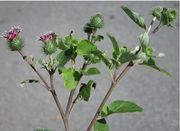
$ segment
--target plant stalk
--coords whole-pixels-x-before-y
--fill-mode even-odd
[[[154,34],[160,29],[161,25],[161,22],[153,31],[149,33],[150,36]]]
[[[112,80],[111,85],[103,100],[100,105],[94,116],[87,129],[87,131],[91,131],[92,127],[96,121],[96,120],[100,114],[104,105],[105,105],[108,99],[112,93],[117,84],[124,76],[127,72],[134,64],[132,62],[128,62],[130,63],[128,64],[117,78],[118,79],[113,80],[115,81]]]
[[[37,70],[28,60],[26,57],[28,56],[24,55],[23,51],[21,50],[19,51],[18,51],[22,57],[25,62],[32,68],[42,81],[42,82],[46,85],[42,87],[45,87],[49,92],[51,89],[51,88],[43,77]]]
[[[71,111],[74,105],[73,101],[73,97],[75,92],[75,89],[71,90],[68,101],[65,114],[67,118],[68,118]],[[84,62],[82,68],[82,70],[85,70],[86,69],[88,65],[87,62]],[[82,77],[82,76],[81,75],[81,77]]]
[[[131,60],[128,64],[117,78],[115,78],[116,74],[115,73],[117,72],[114,73],[112,83],[111,81],[111,85],[103,100],[100,105],[94,116],[87,129],[87,131],[91,131],[92,127],[96,121],[96,120],[101,112],[103,107],[106,103],[108,99],[112,93],[112,92],[116,86],[117,84],[124,76],[132,66],[134,66],[133,60],[132,62]],[[151,35],[151,33],[149,34],[150,30],[151,30],[152,26],[156,19],[156,17],[154,17],[150,24],[150,25],[147,32],[148,34]],[[158,26],[157,28],[159,28]]]
[[[68,100],[68,102],[66,108],[65,114],[67,118],[68,118],[71,111],[74,105],[73,98],[75,91],[75,89],[74,89],[72,90],[71,90]],[[83,63],[82,70],[85,70],[86,69],[88,64],[86,62],[86,61]],[[91,36],[89,33],[88,35],[88,39],[89,41]],[[82,77],[82,76],[81,75],[81,77]]]
[[[65,127],[65,131],[69,131],[69,126],[68,121],[63,110],[63,109],[57,96],[56,93],[54,86],[53,77],[53,73],[51,76],[50,74],[50,79],[51,87],[52,91],[51,89],[51,93],[57,106],[63,120],[64,126]]]
[[[156,20],[158,18],[154,17],[151,22],[149,27],[147,31],[147,33],[149,33],[151,29],[153,24]]]
[[[25,62],[30,66],[39,77],[45,85],[46,86],[42,86],[44,87],[49,91],[50,91],[53,97],[58,108],[63,120],[65,128],[65,131],[69,131],[68,121],[67,121],[61,105],[59,101],[54,88],[53,79],[53,75],[54,74],[50,75],[50,82],[51,86],[49,86],[45,79],[43,77],[37,70],[28,60],[26,54],[25,56],[22,50],[21,50],[19,51],[18,51],[22,57]]]
[[[74,89],[70,91],[70,93],[67,104],[65,113],[67,120],[69,116],[69,110],[73,100],[74,92],[75,94],[75,89]],[[74,60],[70,61],[72,62],[72,68],[75,69],[75,61]]]
[[[74,93],[75,93],[75,89],[71,90],[71,91],[69,95],[68,101],[66,109],[65,114],[67,118],[69,117],[70,109],[73,99]]]
[[[61,105],[55,91],[51,91],[51,93],[57,106],[63,120],[64,125],[65,129],[65,131],[69,131],[69,129],[68,120],[66,118]]]

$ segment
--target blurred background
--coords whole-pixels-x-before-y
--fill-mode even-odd
[[[74,30],[74,35],[83,38],[87,38],[86,34],[82,30],[84,25],[89,19],[93,15],[98,12],[102,13],[105,19],[105,27],[97,32],[105,36],[105,40],[97,45],[103,50],[109,52],[113,49],[109,40],[106,36],[107,32],[112,33],[117,39],[121,43],[133,49],[138,43],[138,37],[143,31],[121,10],[120,6],[125,5],[141,14],[144,18],[148,26],[152,18],[151,11],[153,6],[161,5],[170,8],[175,8],[179,11],[179,2],[117,2],[0,2],[0,33],[10,29],[11,26],[18,25],[24,29],[21,34],[25,41],[25,51],[27,55],[33,54],[38,57],[45,57],[41,52],[41,43],[35,41],[36,37],[48,31],[54,31],[63,37],[69,34],[70,30]],[[170,28],[164,27],[155,35],[151,37],[151,42],[154,48],[159,52],[163,52],[167,55],[157,63],[172,73],[172,77],[167,77],[159,72],[143,66],[137,66],[131,69],[115,90],[108,102],[112,100],[118,99],[134,101],[145,109],[142,113],[119,114],[108,117],[108,122],[112,131],[178,131],[179,100],[179,27],[179,22],[178,18],[174,25],[175,28]],[[9,51],[4,40],[0,39],[1,46],[0,47],[0,131],[31,131],[37,128],[49,128],[55,131],[63,131],[63,125],[60,123],[61,119],[57,121],[53,118],[59,114],[52,97],[51,94],[39,85],[32,85],[22,89],[19,85],[22,80],[37,77],[28,65],[25,64],[18,53]],[[110,84],[110,77],[106,68],[103,64],[99,64],[101,71],[101,75],[91,77],[98,82],[96,90],[92,91],[92,95],[89,103],[81,101],[76,104],[70,118],[71,131],[79,130],[84,131],[89,123],[108,88]],[[55,82],[59,98],[62,102],[64,108],[67,102],[68,92],[63,89],[63,82],[57,73]],[[47,74],[42,71],[43,74],[48,78]],[[82,64],[79,60],[78,65]],[[84,81],[88,78],[85,78],[81,81]]]

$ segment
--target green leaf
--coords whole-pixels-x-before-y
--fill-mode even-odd
[[[118,70],[121,64],[118,60],[114,59],[111,59],[113,63],[113,67],[114,67]]]
[[[81,96],[84,101],[88,101],[90,97],[91,89],[91,87],[90,87],[86,85],[87,86],[82,87]]]
[[[67,50],[68,49],[67,45],[64,44],[62,39],[61,38],[58,44],[59,49],[63,50]]]
[[[20,83],[21,88],[22,87],[24,87],[28,84],[37,83],[39,83],[39,80],[31,79],[27,79],[29,80],[25,80]]]
[[[97,49],[96,51],[93,51],[93,55],[94,54],[100,58],[105,64],[109,69],[112,69],[113,64],[111,59],[108,58],[105,53]]]
[[[92,36],[95,42],[97,41],[101,42],[100,41],[104,39],[105,38],[101,35],[94,35]]]
[[[121,7],[128,16],[138,25],[142,28],[146,30],[146,27],[145,22],[143,18],[139,13],[132,11],[129,9],[127,9],[129,8],[125,6],[121,6]]]
[[[139,37],[140,43],[144,45],[148,45],[149,43],[149,36],[147,32],[145,32],[145,33],[140,35]]]
[[[143,109],[139,106],[133,102],[121,100],[116,100],[112,102],[111,102],[109,106],[105,105],[104,106],[101,112],[101,117],[106,117],[112,114],[117,113],[123,113],[138,112],[142,112]]]
[[[83,86],[81,91],[79,95],[81,96],[84,101],[88,101],[90,97],[91,89],[92,88],[86,85],[84,86]]]
[[[61,51],[57,56],[57,58],[56,58],[59,63],[59,67],[61,68],[62,67],[71,59],[75,52],[73,48],[71,48],[64,51]]]
[[[63,42],[62,38],[60,38],[56,33],[53,38],[53,43],[55,43],[55,44],[59,49],[63,50],[67,50],[68,48],[68,46]]]
[[[136,112],[142,112],[143,109],[139,106],[133,102],[121,100],[116,100],[112,102],[109,107],[110,113],[110,114],[117,113],[121,113]]]
[[[87,71],[86,73],[85,71],[85,75],[95,75],[100,74],[100,71],[95,67],[91,67],[93,68],[89,68]]]
[[[113,54],[113,58],[115,59],[112,59],[113,62],[117,69],[120,65],[121,64],[125,63],[131,61],[138,59],[137,58],[137,56],[129,51],[127,48],[128,47],[119,46],[121,47],[119,47],[117,42],[114,37],[109,34],[107,34],[110,39],[111,39],[113,46],[114,49]]]
[[[162,26],[166,25],[172,27],[173,22],[176,20],[177,15],[177,11],[175,9],[167,8],[164,7],[161,13],[161,16],[158,20],[160,21],[161,25]]]
[[[145,32],[145,33],[140,35],[139,38],[142,49],[142,50],[144,53],[146,49],[149,44],[149,36],[147,32]]]
[[[119,60],[120,63],[123,64],[127,62],[132,61],[138,59],[137,56],[129,51],[125,51],[127,52],[123,52],[120,57]]]
[[[75,88],[76,88],[77,84],[78,85],[81,75],[78,71],[74,71],[74,70],[70,68],[71,69],[66,69],[62,70],[62,76],[64,80],[64,85],[65,89],[71,90]]]
[[[166,70],[162,68],[157,66],[155,60],[153,58],[149,58],[149,60],[147,61],[145,61],[141,64],[144,65],[145,65],[157,70],[167,75],[167,76],[171,76],[171,74],[166,71]]]
[[[149,43],[150,43],[149,40],[149,36],[146,31],[145,33],[140,35],[139,38],[141,45],[142,49],[142,53],[143,52],[147,55],[145,56],[152,57],[155,50],[153,47],[151,47]]]
[[[176,19],[177,13],[177,11],[173,9],[169,9],[168,11],[169,21],[172,22]]]
[[[91,88],[92,88],[95,82],[92,80],[91,80],[86,84],[82,85],[80,91],[78,95],[80,97],[85,101],[88,101],[90,97],[91,92]]]
[[[163,8],[163,9],[160,22],[162,26],[163,25],[169,25],[170,23],[169,22],[168,13],[168,9],[167,8]]]
[[[177,11],[173,9],[168,9],[168,16],[169,22],[168,26],[173,27],[172,25],[173,23],[176,19],[177,15]]]
[[[109,127],[105,119],[103,118],[102,118],[98,120],[97,119],[94,125],[94,131],[109,131]]]
[[[118,56],[120,53],[119,46],[114,36],[111,35],[107,33],[107,35],[110,39],[112,43],[113,47],[114,50],[116,55]]]
[[[83,28],[83,31],[88,34],[91,34],[93,32],[94,28],[93,26],[92,28],[89,22],[88,23],[87,22]]]
[[[105,104],[103,107],[101,114],[102,117],[104,117],[108,116],[110,111],[109,112],[109,107]]]
[[[76,51],[79,55],[86,55],[84,56],[89,55],[98,48],[95,46],[97,45],[95,45],[89,41],[87,40],[81,40],[78,44]]]
[[[101,58],[99,58],[96,54],[92,53],[91,54],[85,57],[85,59],[86,59],[90,62],[88,63],[96,64],[100,62],[101,62]]]
[[[161,26],[167,25],[168,26],[172,27],[172,25],[175,20],[177,15],[177,11],[173,9],[169,8],[165,8],[164,6],[163,10],[158,14],[162,17],[158,17],[158,19],[160,22]]]
[[[53,131],[50,129],[36,129],[33,131]]]
[[[138,57],[137,63],[142,64],[144,61],[148,61],[149,57],[145,54],[147,53],[141,52],[137,54],[137,58]]]
[[[66,36],[65,39],[65,44],[68,45],[77,45],[78,43],[78,39],[75,37],[74,37],[72,33],[74,32],[71,31],[70,35]]]

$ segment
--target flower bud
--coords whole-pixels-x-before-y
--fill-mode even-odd
[[[51,32],[44,34],[38,38],[38,40],[43,42],[43,43],[53,40],[53,36],[56,34],[54,32]]]
[[[95,64],[99,62],[100,62],[101,59],[97,56],[93,54],[90,54],[88,57],[93,64]]]
[[[104,25],[104,19],[102,15],[101,14],[97,14],[91,18],[90,21],[90,26],[93,27],[97,29],[98,28],[102,28]]]
[[[54,53],[56,50],[56,48],[52,41],[47,41],[49,42],[45,42],[43,46],[43,51],[46,55],[50,55]]]
[[[149,57],[145,54],[147,53],[142,52],[137,55],[138,59],[139,60],[135,60],[137,61],[135,62],[140,64],[144,62],[148,61]]]
[[[90,23],[89,23],[85,24],[85,25],[83,29],[85,33],[90,34],[93,32],[93,27],[91,27]]]
[[[147,47],[146,50],[146,55],[150,57],[152,56],[154,52],[154,48],[150,47]]]
[[[19,27],[13,26],[15,27],[12,27],[10,31],[3,34],[2,33],[2,37],[6,39],[10,50],[13,51],[19,51],[24,47],[22,38],[21,38],[18,36],[22,29]]]
[[[161,17],[161,12],[163,11],[163,7],[160,6],[156,6],[153,11],[152,14],[153,16],[158,18],[159,20]]]
[[[47,33],[41,36],[40,36],[38,40],[43,42],[43,46],[42,49],[43,47],[43,51],[46,55],[50,55],[53,54],[56,50],[56,44],[58,43],[55,43],[54,38],[56,35],[54,32],[49,32],[51,33]]]
[[[176,10],[169,10],[168,12],[169,22],[171,22],[175,20],[176,18],[177,13]]]
[[[16,38],[8,41],[9,50],[10,49],[12,51],[20,51],[24,46],[22,38],[18,37]]]

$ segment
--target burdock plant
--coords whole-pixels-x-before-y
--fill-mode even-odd
[[[96,88],[96,80],[89,78],[89,81],[81,81],[81,78],[84,76],[99,75],[101,71],[93,65],[102,62],[106,66],[110,73],[111,77],[110,86],[90,123],[87,127],[86,131],[91,131],[93,126],[95,131],[110,131],[106,118],[115,113],[121,113],[142,112],[143,108],[134,102],[123,100],[115,100],[109,103],[107,103],[108,98],[110,97],[114,89],[129,70],[130,69],[137,65],[142,65],[150,67],[169,76],[171,75],[164,69],[158,66],[156,63],[157,58],[163,57],[165,53],[157,53],[151,44],[150,39],[151,36],[156,34],[159,29],[165,26],[169,27],[173,27],[173,22],[175,21],[177,13],[176,10],[158,6],[153,9],[152,14],[153,18],[148,29],[143,18],[140,14],[131,10],[125,6],[121,6],[122,10],[139,26],[143,33],[139,37],[139,44],[132,50],[118,42],[114,36],[107,32],[107,36],[112,44],[113,48],[111,57],[107,56],[106,53],[97,47],[95,43],[102,42],[105,37],[96,33],[97,31],[103,27],[105,22],[103,16],[99,13],[91,17],[91,19],[87,22],[83,28],[84,32],[87,34],[87,38],[79,38],[75,37],[72,31],[67,36],[63,38],[54,32],[47,33],[39,37],[38,39],[42,44],[42,51],[48,59],[35,58],[32,56],[28,56],[25,54],[23,49],[24,45],[24,41],[20,35],[21,28],[14,26],[10,31],[3,34],[2,37],[6,39],[8,46],[11,51],[15,51],[21,55],[23,59],[32,69],[38,76],[40,80],[32,79],[25,80],[21,82],[20,86],[24,86],[31,83],[40,83],[45,89],[51,93],[53,97],[62,118],[65,129],[65,131],[70,131],[69,120],[70,114],[76,103],[82,100],[88,102],[91,95],[91,90]],[[70,92],[66,108],[65,111],[56,94],[56,88],[54,84],[54,75],[57,71],[62,78],[64,79],[64,89]],[[50,82],[46,81],[37,68],[38,65],[48,72]],[[77,57],[83,57],[82,66],[80,68],[76,66]],[[49,131],[49,129],[36,129],[36,131]],[[125,68],[119,73],[120,68],[125,64],[126,64]],[[155,22],[159,23],[157,27],[152,27]]]

